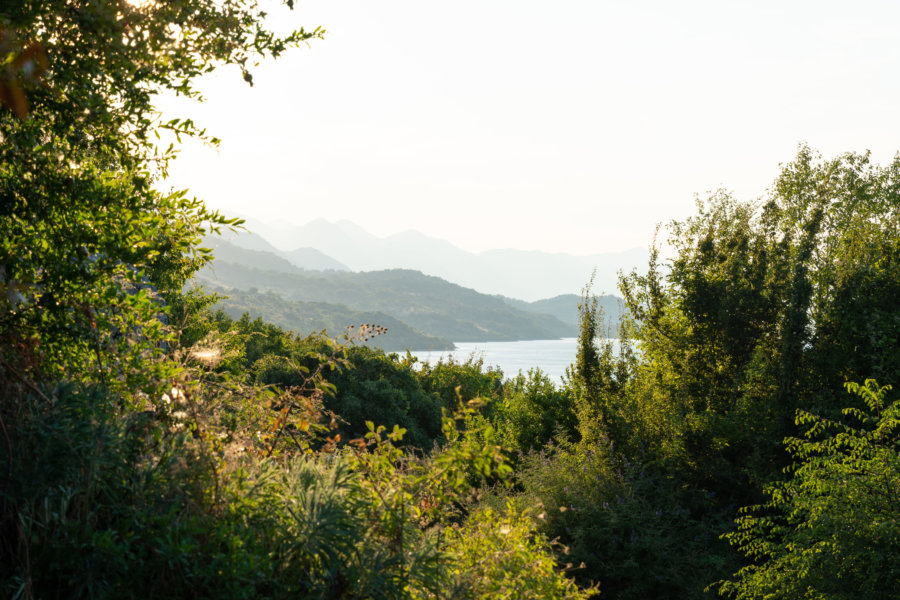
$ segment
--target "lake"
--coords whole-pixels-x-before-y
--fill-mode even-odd
[[[574,362],[577,348],[577,338],[565,338],[563,339],[516,341],[512,342],[455,342],[456,349],[452,351],[412,351],[413,355],[423,362],[436,362],[442,357],[453,357],[457,362],[464,361],[474,353],[478,357],[483,358],[485,366],[498,366],[507,378],[515,377],[520,370],[524,372],[533,367],[538,367],[550,376],[553,382],[558,384],[567,367]]]

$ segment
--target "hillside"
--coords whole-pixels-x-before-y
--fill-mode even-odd
[[[204,246],[213,249],[215,258],[218,262],[239,264],[248,267],[284,273],[302,273],[305,269],[290,261],[278,255],[278,251],[256,236],[246,238],[261,242],[257,248],[240,247],[228,242],[224,238],[208,237],[203,240]]]
[[[360,273],[329,271],[305,271],[292,269],[272,255],[272,269],[259,268],[266,253],[241,249],[222,241],[218,249],[219,257],[212,265],[204,268],[195,276],[198,282],[228,290],[249,290],[253,288],[263,292],[274,292],[287,301],[341,306],[340,310],[334,309],[327,319],[330,323],[343,323],[342,309],[360,312],[381,312],[433,338],[465,342],[506,341],[529,339],[549,339],[576,336],[577,327],[563,322],[554,316],[512,306],[501,298],[489,296],[416,271],[398,269]],[[437,341],[429,339],[422,349],[437,348]],[[319,306],[318,319],[325,319],[326,308]],[[352,323],[340,324],[341,329]],[[298,325],[308,322],[300,319]]]
[[[530,302],[503,297],[504,301],[515,307],[526,311],[551,315],[565,323],[575,326],[579,324],[579,313],[578,306],[581,301],[581,297],[574,294],[566,294],[551,298]],[[598,302],[602,312],[603,326],[606,330],[607,337],[615,337],[616,328],[624,310],[624,305],[621,298],[611,295],[603,295],[598,297]]]
[[[600,293],[613,293],[617,288],[619,270],[627,272],[646,263],[648,254],[645,248],[580,256],[562,253],[500,249],[477,253],[465,251],[444,240],[428,236],[416,231],[406,231],[383,237],[375,236],[356,224],[345,220],[334,222],[319,219],[301,226],[274,225],[247,217],[246,225],[253,234],[245,232],[227,239],[233,244],[252,249],[267,249],[305,268],[317,268],[295,259],[289,250],[296,248],[314,248],[335,262],[351,270],[368,271],[398,268],[416,270],[489,294],[495,294],[532,301],[553,296],[578,293],[595,272],[595,289]]]
[[[259,318],[278,326],[305,334],[326,330],[330,336],[338,337],[350,327],[355,327],[366,323],[375,324],[386,328],[387,332],[363,343],[369,346],[381,348],[389,352],[402,352],[408,349],[448,350],[454,347],[450,340],[425,334],[382,312],[352,310],[343,305],[330,303],[290,301],[273,292],[260,292],[256,289],[242,290],[217,287],[209,290],[228,296],[216,304],[231,317],[236,319],[248,312],[251,318]]]
[[[218,236],[209,236],[203,239],[204,246],[216,249],[216,256],[223,259],[245,264],[247,260],[251,260],[254,266],[276,270],[284,270],[286,266],[293,266],[295,269],[287,269],[287,273],[299,270],[333,270],[346,271],[350,270],[347,266],[317,249],[308,247],[298,247],[290,251],[281,251],[258,234],[250,231],[224,231]],[[269,265],[259,263],[240,251],[243,250],[261,252],[264,261],[269,261]]]

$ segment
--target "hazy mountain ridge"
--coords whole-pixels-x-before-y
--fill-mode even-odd
[[[577,334],[577,327],[563,322],[551,315],[515,307],[498,297],[490,296],[416,271],[401,269],[356,273],[350,272],[301,270],[270,253],[248,250],[220,241],[216,250],[219,257],[195,276],[198,282],[229,290],[253,290],[275,293],[285,301],[313,308],[302,303],[318,303],[332,306],[330,316],[325,320],[325,309],[321,306],[314,329],[327,320],[331,324],[352,318],[348,315],[340,316],[342,310],[357,313],[382,313],[400,321],[424,337],[414,342],[419,349],[436,348],[447,341],[502,341],[571,337]],[[303,316],[300,305],[295,310],[280,305],[277,312],[296,315],[285,325],[304,333],[313,321]],[[250,308],[249,299],[234,292],[234,301],[225,300],[222,305],[236,311],[240,307]],[[272,269],[263,269],[265,256],[271,256]],[[355,314],[351,322],[339,324],[338,330],[357,323]],[[274,312],[273,300],[265,303]],[[271,318],[267,312],[259,315]]]
[[[304,247],[314,248],[349,270],[369,271],[399,268],[417,270],[487,294],[496,294],[530,301],[579,292],[596,271],[594,290],[602,294],[617,290],[618,273],[646,265],[648,253],[646,249],[636,248],[620,252],[601,253],[588,256],[509,249],[492,250],[479,253],[466,252],[445,240],[433,238],[416,231],[405,231],[382,238],[349,221],[331,222],[319,219],[301,226],[281,227],[248,218],[246,226],[260,239],[269,240],[272,251],[291,261],[289,249]],[[234,244],[253,249],[261,249],[256,241],[244,234],[231,240]]]
[[[203,240],[205,246],[213,249],[216,263],[233,263],[260,269],[288,273],[300,273],[305,269],[278,255],[274,247],[269,246],[272,250],[263,250],[264,246],[268,245],[263,239],[261,244],[253,244],[258,247],[254,249],[241,247],[228,242],[221,238],[207,238]],[[258,236],[254,236],[254,241],[261,240]]]
[[[209,236],[204,239],[204,245],[216,249],[215,256],[228,261],[235,261],[246,265],[247,257],[240,256],[235,252],[235,248],[264,253],[278,257],[277,261],[273,260],[269,270],[284,270],[291,273],[296,270],[285,270],[281,262],[283,261],[301,270],[327,270],[350,271],[347,266],[317,249],[309,247],[298,247],[288,251],[279,250],[260,235],[251,231],[228,231],[219,236]]]
[[[580,316],[578,307],[582,300],[581,296],[573,294],[565,294],[551,298],[530,302],[510,298],[502,297],[509,304],[523,310],[545,314],[550,314],[565,323],[575,326],[579,326]],[[615,337],[617,325],[625,309],[623,299],[613,295],[598,296],[598,304],[602,311],[602,326],[605,330],[608,337]]]

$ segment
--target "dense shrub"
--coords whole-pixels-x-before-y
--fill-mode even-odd
[[[582,567],[571,573],[583,585],[599,582],[604,596],[617,599],[701,598],[712,574],[729,572],[735,565],[734,555],[717,537],[728,526],[727,513],[716,510],[711,498],[689,490],[636,464],[615,457],[608,447],[581,447],[567,445],[529,454],[521,462],[516,474],[520,490],[516,502],[542,507],[539,531],[564,545],[568,551],[560,559]]]
[[[470,515],[463,525],[450,528],[444,531],[445,551],[452,557],[453,565],[451,576],[453,597],[478,599],[543,600],[581,599],[593,596],[596,588],[581,590],[559,570],[553,557],[549,540],[545,535],[538,533],[531,517],[517,512],[511,506],[499,513],[489,508],[481,509]]]
[[[504,444],[515,452],[527,452],[540,450],[556,436],[570,439],[576,435],[577,420],[571,390],[557,388],[548,376],[539,369],[530,369],[527,374],[520,373],[514,378],[504,382],[501,398],[493,402],[489,408],[489,415],[502,437]]]
[[[480,398],[486,401],[499,398],[502,390],[503,373],[492,367],[485,367],[482,359],[472,355],[464,361],[458,362],[451,357],[447,360],[442,359],[435,363],[426,363],[417,371],[420,384],[425,392],[438,394],[443,406],[451,409],[457,407],[460,401],[466,402],[475,398]]]

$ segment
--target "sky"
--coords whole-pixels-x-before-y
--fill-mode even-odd
[[[587,255],[650,245],[655,225],[692,215],[696,196],[724,187],[743,200],[759,199],[804,142],[825,156],[870,150],[875,162],[888,163],[900,149],[900,36],[900,2],[858,0],[852,3],[835,1],[495,0],[432,2],[421,0],[299,0],[294,10],[272,8],[270,20],[277,29],[323,26],[326,37],[253,69],[254,87],[246,85],[237,70],[223,69],[200,82],[207,101],[199,105],[167,97],[159,103],[168,117],[189,116],[223,141],[217,150],[188,142],[161,187],[187,188],[211,207],[283,225],[347,218],[380,237],[412,228],[474,252],[500,247]]]

